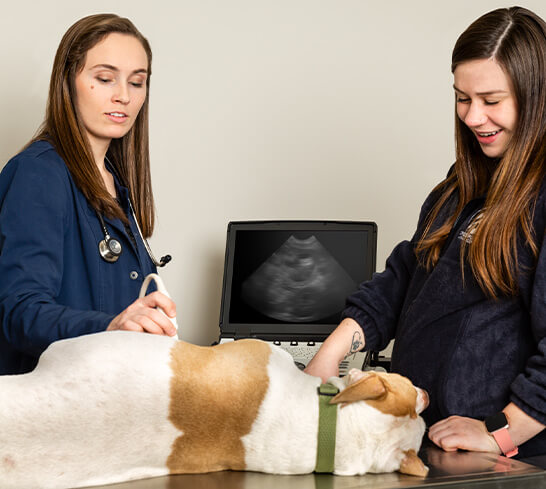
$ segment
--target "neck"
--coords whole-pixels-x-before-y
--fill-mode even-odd
[[[112,139],[105,139],[93,137],[91,134],[87,133],[89,143],[93,156],[95,162],[102,174],[102,168],[104,168],[104,163],[105,157]]]
[[[111,140],[109,139],[103,139],[95,138],[88,133],[88,137],[94,160],[96,164],[105,186],[109,194],[114,198],[117,197],[115,188],[114,179],[111,173],[106,168],[105,159]]]

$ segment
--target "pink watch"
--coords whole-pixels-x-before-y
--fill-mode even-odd
[[[492,435],[500,448],[502,453],[507,457],[513,457],[518,453],[518,449],[511,438],[508,431],[509,425],[506,416],[502,411],[484,419],[487,431]]]

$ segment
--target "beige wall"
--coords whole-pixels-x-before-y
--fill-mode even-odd
[[[476,16],[503,5],[496,1],[464,0],[453,2],[393,0],[381,3],[362,0],[190,0],[145,2],[140,0],[95,0],[92,5],[66,0],[51,2],[9,2],[0,15],[0,62],[0,167],[31,137],[43,117],[51,62],[63,32],[77,19],[90,13],[114,12],[132,19],[150,41],[154,52],[151,100],[151,147],[158,225],[151,243],[156,256],[169,252],[175,258],[161,274],[178,306],[181,338],[204,345],[217,338],[226,226],[229,220],[272,219],[306,219],[375,220],[379,226],[378,271],[395,243],[412,235],[421,203],[433,185],[443,177],[453,161],[453,104],[450,56],[456,38]],[[521,3],[546,18],[545,0],[534,0]]]

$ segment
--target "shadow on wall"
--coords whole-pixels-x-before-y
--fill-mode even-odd
[[[200,252],[196,253],[188,246],[179,246],[176,255],[181,257],[180,262],[192,263],[189,268],[194,269],[188,273],[181,273],[182,269],[189,270],[186,266],[174,263],[169,271],[165,270],[166,282],[170,291],[180,310],[179,319],[180,330],[179,335],[180,339],[198,345],[209,346],[220,337],[219,324],[224,263],[224,246],[215,246],[207,241],[207,245],[202,247]],[[199,325],[187,323],[188,318],[198,318]],[[188,282],[188,275],[198,276],[199,280]],[[188,291],[188,283],[193,283],[196,287]]]
[[[21,99],[21,97],[14,97],[7,93],[3,94],[0,100],[0,112],[3,116],[0,120],[0,169],[28,143],[37,132],[39,127],[43,121],[44,113],[46,90],[42,96],[31,96],[26,99]],[[15,95],[15,90],[13,90],[11,95]]]

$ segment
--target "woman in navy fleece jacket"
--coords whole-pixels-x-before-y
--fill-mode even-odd
[[[429,426],[429,439],[447,451],[459,449],[510,453],[498,438],[499,433],[519,449],[519,456],[546,454],[546,196],[546,23],[532,12],[518,7],[494,10],[478,19],[460,36],[453,51],[452,66],[456,103],[456,162],[448,174],[425,201],[414,237],[398,245],[387,260],[386,269],[349,297],[343,320],[305,370],[324,379],[337,374],[340,359],[358,349],[382,350],[395,337],[391,370],[401,373],[429,392],[431,404],[423,414]],[[510,426],[492,437],[483,420],[502,411]]]

